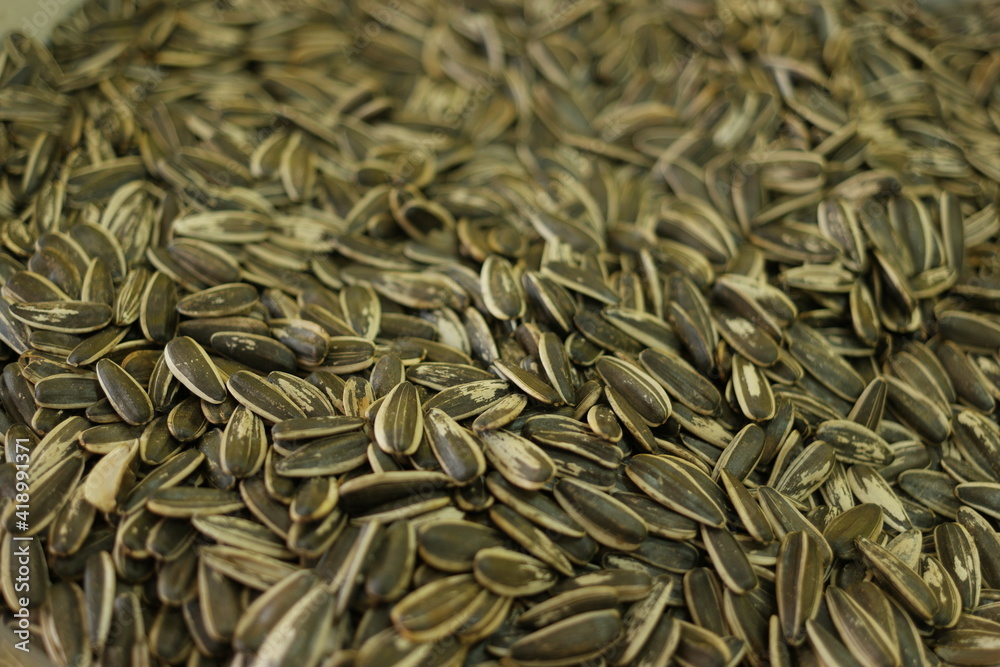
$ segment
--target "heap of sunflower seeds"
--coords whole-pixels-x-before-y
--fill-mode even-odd
[[[24,34],[7,35],[0,51],[0,393],[4,459],[0,470],[0,588],[5,626],[19,609],[17,545],[29,544],[31,635],[56,664],[231,666],[556,665],[983,665],[1000,663],[1000,215],[1000,13],[987,3],[960,18],[932,15],[920,3],[873,0],[446,1],[92,0],[53,32],[49,47]],[[30,512],[16,510],[17,460],[30,450]]]

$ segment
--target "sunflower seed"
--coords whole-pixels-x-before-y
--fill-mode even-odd
[[[392,389],[386,396],[376,416],[373,431],[375,440],[384,451],[389,454],[410,455],[416,451],[422,439],[424,421],[416,388],[410,383],[404,381]]]
[[[212,348],[221,355],[255,370],[267,373],[276,371],[293,372],[297,370],[295,353],[285,345],[269,336],[244,333],[219,332],[212,335],[210,340]]]
[[[672,408],[670,400],[663,389],[644,372],[637,368],[620,360],[605,356],[599,359],[595,365],[597,371],[605,382],[611,387],[651,426],[657,426],[665,422],[670,416]]]
[[[480,445],[472,434],[460,426],[443,411],[435,408],[427,411],[423,421],[425,435],[442,469],[459,484],[466,484],[484,474],[486,469],[486,462]]]
[[[483,432],[481,436],[487,460],[513,485],[529,490],[542,488],[555,474],[555,463],[540,447],[525,438],[504,430]]]
[[[481,286],[484,302],[490,314],[501,320],[507,320],[521,317],[525,310],[525,302],[520,283],[516,278],[513,269],[505,258],[498,255],[490,255],[483,263],[481,271]]]
[[[978,606],[980,591],[982,584],[979,553],[968,530],[959,523],[943,523],[934,529],[934,539],[937,556],[941,564],[957,585],[963,609],[972,609]]]
[[[523,637],[514,643],[510,649],[510,656],[517,661],[545,661],[550,664],[554,661],[572,660],[576,665],[594,655],[598,655],[615,641],[622,630],[622,622],[618,610],[596,610],[575,615],[547,626]]]
[[[394,606],[392,612],[392,619],[395,626],[400,633],[414,641],[432,641],[447,636],[462,626],[468,619],[464,614],[481,590],[470,574],[460,574],[423,586],[405,597]]]
[[[630,479],[653,499],[674,511],[706,525],[714,527],[722,527],[725,523],[725,516],[721,507],[702,488],[691,476],[691,472],[683,468],[671,457],[655,457],[651,455],[641,454],[634,457],[626,466],[626,471]],[[675,493],[678,488],[683,489],[683,494]]]
[[[76,374],[58,374],[44,378],[35,385],[34,392],[34,402],[41,407],[59,409],[75,409],[88,407],[101,398],[101,387],[96,377]]]
[[[558,571],[568,576],[573,570],[571,565],[563,553],[548,537],[529,522],[507,507],[501,506],[494,506],[490,511],[490,517],[505,533],[532,555],[553,567]]]
[[[474,573],[477,581],[484,587],[496,594],[511,597],[517,597],[535,595],[552,587],[556,582],[556,574],[539,560],[501,547],[491,547],[478,550],[475,556]]]
[[[597,542],[614,549],[630,551],[640,546],[648,533],[648,528],[642,518],[627,506],[611,496],[580,482],[569,479],[560,479],[555,486],[555,497],[565,511],[585,529]]]
[[[226,387],[239,403],[264,419],[276,423],[286,419],[305,418],[304,412],[272,384],[261,379],[249,371],[240,370],[229,376]]]
[[[144,424],[152,420],[154,413],[153,405],[142,386],[132,376],[116,363],[108,359],[101,359],[96,365],[97,378],[105,395],[116,412],[121,416],[123,420],[131,424]]]
[[[934,594],[921,577],[894,554],[864,537],[858,537],[856,541],[857,546],[868,564],[886,585],[900,603],[917,616],[928,621],[932,620],[938,610],[939,604]]]
[[[757,578],[750,563],[739,544],[729,531],[717,529],[702,525],[702,538],[711,560],[724,584],[732,591],[741,595],[747,593],[757,585]]]
[[[864,537],[871,540],[876,539],[882,531],[883,521],[883,512],[877,504],[864,503],[854,507],[833,518],[824,530],[824,536],[836,555],[841,558],[849,559],[858,556],[854,540],[858,537]]]
[[[345,7],[335,17],[271,7],[178,11],[157,0],[139,12],[111,2],[55,28],[52,46],[13,35],[0,50],[8,75],[0,94],[0,237],[3,481],[2,529],[16,528],[19,443],[30,447],[33,627],[54,662],[343,665],[488,663],[687,665],[996,663],[997,509],[1000,433],[993,415],[1000,388],[997,258],[995,61],[987,21],[945,20],[933,6],[891,17],[878,6],[825,4],[809,14],[630,2],[604,12],[592,2],[524,16],[536,28],[523,35],[497,7],[474,5],[450,17],[418,7]],[[14,610],[15,560],[6,549],[0,588]],[[379,29],[361,44],[348,33],[355,26]],[[115,65],[138,47],[146,64]]]
[[[822,575],[820,554],[815,544],[805,532],[789,532],[782,540],[775,573],[775,591],[781,627],[787,642],[794,646],[798,646],[806,639],[806,623],[816,617],[822,597]]]
[[[603,609],[613,608],[617,603],[618,599],[614,587],[599,585],[591,585],[566,591],[538,603],[525,611],[517,620],[521,624],[537,628],[547,626],[576,614]]]
[[[164,349],[163,358],[172,375],[182,384],[199,397],[212,403],[221,403],[226,397],[225,385],[217,368],[202,347],[190,337],[183,336],[171,340]]]

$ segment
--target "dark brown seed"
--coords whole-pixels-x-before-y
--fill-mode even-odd
[[[268,335],[268,325],[257,318],[234,316],[232,317],[209,318],[185,320],[179,323],[177,330],[177,335],[190,337],[203,346],[211,346],[211,337],[216,333],[222,332],[231,333],[246,333],[260,335]]]
[[[38,406],[57,409],[73,409],[86,408],[96,402],[102,397],[100,385],[94,375],[56,374],[43,379],[36,384],[34,390],[34,401]]]
[[[487,460],[513,485],[530,490],[535,490],[544,486],[555,474],[556,469],[553,461],[542,449],[529,440],[508,431],[498,430],[480,434]]]
[[[704,524],[719,528],[725,524],[725,516],[723,510],[691,477],[689,472],[668,457],[659,457],[643,454],[634,457],[627,465],[626,471],[630,479],[652,498],[670,509]]]
[[[672,410],[671,402],[666,393],[650,376],[640,369],[615,358],[604,356],[597,361],[595,367],[601,378],[621,396],[649,426],[660,426],[670,417]]]
[[[246,312],[257,300],[257,290],[251,286],[244,283],[232,283],[220,285],[188,295],[177,301],[175,307],[178,312],[186,316],[199,318],[236,316]]]
[[[154,413],[152,402],[143,387],[132,376],[116,363],[108,359],[101,359],[96,365],[97,377],[102,389],[115,411],[121,416],[123,420],[131,424],[144,424],[152,420]]]
[[[531,596],[542,592],[552,587],[557,582],[557,575],[541,561],[521,553],[500,547],[491,547],[478,550],[475,555],[474,564],[474,574],[478,583],[495,594],[511,597]]]
[[[593,655],[602,652],[618,637],[622,629],[620,614],[617,610],[598,610],[579,614],[553,624],[526,636],[515,642],[511,648],[511,658],[520,661],[548,661],[572,659],[581,662]]]
[[[266,420],[276,423],[286,419],[301,418],[306,417],[301,409],[273,385],[260,378],[249,371],[240,370],[230,376],[226,386],[239,403],[245,406]]]
[[[715,386],[680,357],[675,357],[660,350],[646,349],[639,356],[639,360],[652,377],[675,399],[700,414],[711,415],[718,414],[722,398]]]
[[[214,350],[223,356],[243,364],[248,367],[265,373],[274,371],[293,372],[297,370],[296,356],[292,350],[270,336],[242,333],[217,332],[211,336],[211,344]]]
[[[16,319],[34,328],[74,334],[96,331],[110,323],[112,316],[111,307],[104,303],[92,302],[49,301],[30,303],[15,303],[10,305],[10,312]]]
[[[641,546],[648,533],[648,529],[641,517],[626,505],[612,496],[574,480],[564,479],[558,481],[555,487],[555,497],[565,511],[575,520],[598,542],[610,548],[623,551],[631,551]]]
[[[161,272],[157,272],[147,281],[140,305],[139,314],[140,323],[143,333],[148,340],[161,344],[165,344],[173,338],[177,331],[178,324],[177,307],[178,300],[176,284]]]
[[[482,448],[474,435],[462,427],[441,410],[435,408],[427,411],[424,417],[424,432],[435,456],[443,471],[460,484],[467,484],[485,473],[486,463]]]
[[[482,412],[498,399],[510,393],[509,383],[501,380],[485,380],[465,383],[445,389],[436,394],[426,401],[423,406],[426,411],[435,408],[440,409],[453,419],[459,420],[474,416]]]
[[[424,421],[416,388],[411,383],[404,381],[392,389],[384,398],[375,419],[373,430],[375,440],[386,453],[393,455],[411,455],[418,449],[423,435]]]
[[[170,341],[164,349],[164,360],[172,375],[182,384],[199,397],[212,403],[221,403],[226,397],[226,387],[217,368],[203,348],[190,337],[182,336]]]

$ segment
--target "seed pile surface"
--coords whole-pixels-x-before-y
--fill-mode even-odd
[[[911,2],[727,0],[476,2],[188,2],[90,1],[42,44],[9,34],[0,53],[0,435],[0,587],[3,623],[15,624],[20,537],[29,536],[31,633],[57,665],[405,666],[410,665],[984,665],[1000,663],[1000,313],[1000,50],[1000,16],[990,4],[944,19]],[[30,512],[17,513],[18,443],[30,452]]]

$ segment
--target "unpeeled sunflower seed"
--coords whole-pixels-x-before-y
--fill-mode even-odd
[[[53,32],[52,47],[14,34],[0,46],[6,84],[0,88],[0,326],[3,535],[27,538],[34,628],[53,662],[317,664],[480,663],[689,665],[997,663],[999,435],[993,408],[1000,394],[997,239],[994,22],[944,20],[930,4],[894,17],[870,3],[748,10],[677,3],[578,3],[527,34],[489,2],[442,13],[410,5],[380,24],[379,38],[351,51],[352,26],[371,26],[372,8],[343,6],[334,13],[260,5],[234,12],[150,0],[138,11],[111,2],[85,7]],[[0,585],[8,608],[17,608],[15,540],[4,540]],[[30,528],[18,529],[18,483],[31,485]],[[122,52],[143,56],[119,68]]]

